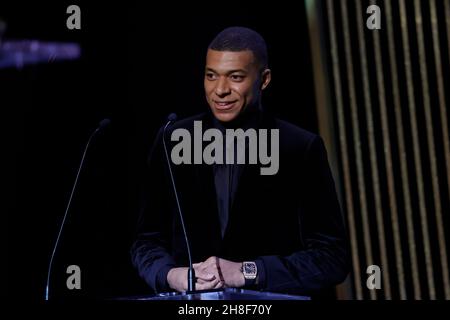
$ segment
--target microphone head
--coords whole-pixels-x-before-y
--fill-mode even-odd
[[[172,113],[168,116],[167,120],[168,118],[168,121],[172,122],[176,121],[177,117],[178,116],[174,113]]]
[[[102,129],[109,125],[111,122],[111,120],[107,118],[103,119],[102,121],[100,121],[99,125],[99,129]]]

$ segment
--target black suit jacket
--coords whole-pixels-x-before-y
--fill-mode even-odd
[[[313,294],[342,282],[349,272],[348,249],[342,216],[324,146],[321,138],[287,122],[276,119],[264,113],[260,113],[259,128],[279,129],[279,172],[275,175],[260,175],[260,165],[245,165],[229,216],[229,223],[222,239],[220,228],[212,164],[172,165],[191,248],[194,263],[203,261],[212,255],[235,261],[256,261],[262,273],[257,287],[262,290],[301,294]],[[162,142],[162,130],[160,130],[149,156],[144,189],[142,208],[136,240],[131,251],[133,263],[139,273],[155,291],[168,291],[167,274],[172,267],[188,265],[187,251],[169,175]],[[205,113],[200,115],[176,122],[166,133],[166,142],[170,150],[174,144],[170,140],[171,132],[179,127],[190,131],[193,138],[193,122],[200,119],[204,130],[212,127],[212,113]]]

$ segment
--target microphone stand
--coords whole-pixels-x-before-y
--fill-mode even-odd
[[[54,257],[59,244],[59,242],[65,223],[71,204],[73,196],[77,186],[80,173],[83,167],[85,157],[91,141],[96,134],[110,123],[110,119],[105,119],[100,122],[99,126],[90,136],[87,143],[82,156],[75,180],[71,192],[68,203],[66,207],[65,213],[54,245],[48,268],[46,285],[45,296],[45,300],[48,301],[49,299],[50,284],[50,280],[53,263]]]
[[[188,257],[189,261],[189,266],[187,278],[188,280],[188,289],[187,293],[194,292],[195,290],[195,272],[193,267],[190,246],[183,217],[176,187],[170,162],[166,144],[165,137],[167,127],[176,120],[176,115],[172,113],[168,116],[168,121],[163,130],[163,144],[166,158],[169,170],[169,172],[174,192],[178,210],[182,228],[187,248]]]

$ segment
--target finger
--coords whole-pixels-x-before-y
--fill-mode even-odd
[[[224,282],[222,281],[218,281],[218,282],[214,287],[214,289],[218,289],[224,287]]]
[[[218,269],[216,264],[214,264],[207,267],[203,268],[200,269],[200,270],[202,274],[209,274],[213,275],[217,278],[220,279],[220,277],[221,271]]]
[[[197,277],[197,274],[204,274],[208,272],[205,272],[205,268],[206,269],[203,265],[201,266],[197,266],[193,268],[196,275]]]
[[[219,279],[214,278],[214,279],[207,281],[209,280],[200,279],[202,278],[197,278],[196,281],[197,284],[201,284],[202,285],[206,283],[216,282],[216,279],[220,284],[220,282],[224,283],[224,281],[222,281]]]
[[[213,256],[209,257],[208,259],[206,259],[204,263],[208,265],[211,265],[216,263],[217,257]]]
[[[215,279],[211,280],[206,280],[199,278],[197,278],[196,281],[197,282],[195,283],[202,284],[213,281]]]
[[[206,282],[197,286],[196,287],[197,290],[206,290],[213,289],[219,282],[219,280],[218,279],[214,279],[213,281]]]
[[[209,272],[209,271],[202,269],[200,269],[196,271],[196,278],[198,278],[207,281],[211,281],[218,277],[213,272]]]
[[[224,282],[224,279],[220,264],[220,262],[219,258],[216,257],[215,261],[217,270],[218,272],[218,274],[220,281]]]
[[[215,280],[217,278],[214,274],[206,273],[199,273],[201,274],[196,274],[196,278],[205,282],[209,282]]]

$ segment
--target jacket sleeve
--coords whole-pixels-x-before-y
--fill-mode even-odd
[[[299,192],[305,193],[301,196],[302,202],[299,209],[299,220],[304,250],[294,252],[288,256],[263,256],[258,258],[256,262],[262,269],[261,277],[258,288],[269,291],[303,294],[313,294],[344,281],[349,271],[349,253],[346,233],[331,171],[328,163],[326,151],[322,139],[316,135],[309,144],[305,157],[305,180]]]
[[[141,191],[141,198],[140,213],[136,237],[131,249],[131,256],[134,267],[137,268],[139,274],[155,292],[168,291],[170,289],[166,279],[168,271],[175,266],[175,262],[170,254],[171,250],[170,245],[171,241],[169,237],[170,233],[172,212],[169,206],[171,194],[167,178],[166,180],[167,168],[162,141],[163,135],[161,130],[160,130],[154,143],[148,159],[143,178],[143,187]]]

